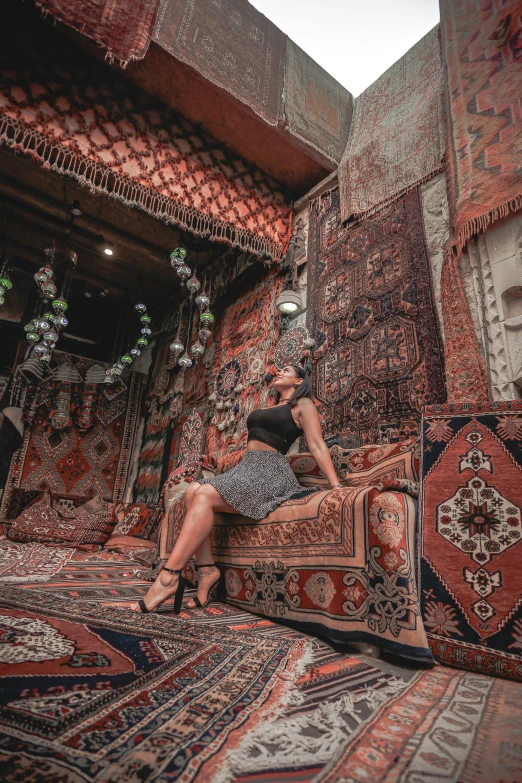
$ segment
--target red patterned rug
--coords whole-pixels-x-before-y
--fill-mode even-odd
[[[432,30],[359,96],[355,100],[354,114],[347,145],[339,169],[342,220],[357,219],[373,214],[405,192],[431,177],[440,170],[444,152],[444,125],[442,108],[440,47],[437,27]]]
[[[522,779],[522,764],[520,754],[520,727],[522,723],[522,688],[502,681],[440,667],[424,673],[386,702],[363,726],[344,751],[330,762],[323,772],[314,778],[314,783],[426,783],[516,783]]]
[[[496,0],[480,3],[475,0],[441,0],[441,26],[447,85],[448,137],[448,186],[454,244],[459,254],[469,237],[483,230],[491,223],[522,207],[522,117],[520,99],[522,76],[522,8],[519,0]]]
[[[34,0],[45,14],[49,13],[56,19],[95,41],[102,47],[106,49],[109,59],[117,58],[124,67],[131,61],[142,59],[145,55],[149,46],[160,0],[102,0],[82,0],[82,2],[71,2],[71,0]]]
[[[108,500],[122,500],[128,474],[138,413],[141,379],[138,373],[129,372],[120,377],[122,381],[110,387],[99,383],[92,425],[87,429],[81,429],[79,417],[74,413],[64,428],[52,427],[50,415],[54,410],[55,401],[59,390],[52,378],[40,384],[37,391],[37,408],[33,426],[26,428],[23,445],[13,456],[5,491],[2,497],[2,511],[7,510],[13,490],[20,487],[29,490],[49,490],[60,495],[71,495],[88,497],[98,494]],[[60,352],[55,352],[53,369],[68,363],[84,378],[88,369],[97,363],[93,361]],[[84,383],[62,383],[71,399],[80,400]]]
[[[238,741],[278,708],[310,653],[307,641],[241,633],[152,615],[144,617],[122,610],[65,600],[40,592],[4,587],[0,594],[0,763],[2,780],[9,783],[21,780],[113,781],[136,780],[186,781],[211,780],[224,761],[223,748],[232,735]]]
[[[418,432],[422,405],[445,400],[441,342],[438,335],[418,190],[411,191],[376,215],[349,229],[342,226],[338,190],[334,189],[316,202],[311,216],[308,326],[316,342],[313,379],[314,390],[324,413],[323,427],[326,437],[342,437],[349,446],[396,441]]]
[[[422,504],[423,535],[421,580],[423,619],[433,653],[437,659],[450,665],[522,681],[522,609],[520,563],[522,551],[522,402],[475,405],[448,405],[427,407],[423,423],[423,481]]]

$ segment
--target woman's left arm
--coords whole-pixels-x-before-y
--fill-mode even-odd
[[[311,453],[320,468],[332,487],[340,484],[331,457],[329,450],[323,438],[322,433],[319,415],[315,406],[309,398],[299,399],[298,408],[299,423],[304,433]]]

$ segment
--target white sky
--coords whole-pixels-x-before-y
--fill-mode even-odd
[[[431,29],[439,22],[438,0],[249,0],[252,4],[272,21],[356,97]]]

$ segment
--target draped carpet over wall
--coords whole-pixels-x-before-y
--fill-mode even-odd
[[[418,431],[422,405],[445,399],[441,344],[437,329],[418,189],[409,192],[377,214],[350,229],[342,228],[338,190],[334,189],[316,202],[312,210],[310,234],[309,307],[309,327],[316,341],[313,378],[314,388],[324,414],[323,428],[327,437],[342,436],[348,444],[359,445],[400,440]]]
[[[500,402],[496,403],[432,406],[427,409],[423,423],[423,490],[422,607],[424,623],[435,657],[450,665],[522,681],[522,613],[520,565],[522,550],[522,402]]]
[[[36,46],[28,52],[7,51],[0,54],[0,141],[56,172],[71,177],[97,192],[107,194],[129,206],[136,207],[163,221],[270,258],[280,259],[286,251],[291,227],[291,209],[278,184],[254,166],[241,159],[179,115],[138,90],[131,84],[91,60],[80,60],[77,52],[62,48],[49,54]]]
[[[474,0],[441,0],[441,27],[447,86],[448,134],[448,186],[454,243],[459,253],[469,237],[485,228],[492,222],[522,207],[522,108],[521,103],[522,61],[522,8],[519,0],[493,0],[489,2]]]
[[[2,499],[2,511],[7,508],[13,489],[19,487],[31,490],[48,489],[60,495],[90,496],[98,494],[106,499],[122,500],[130,463],[137,419],[141,384],[141,374],[126,371],[120,381],[109,387],[98,383],[92,426],[81,431],[77,408],[73,410],[69,423],[62,429],[53,428],[50,416],[59,389],[53,379],[42,382],[38,390],[38,406],[33,427],[26,430],[22,447],[14,454],[5,490]],[[56,366],[70,364],[83,376],[96,362],[60,352],[55,352]],[[83,383],[61,384],[74,406],[81,402]]]
[[[354,116],[346,148],[339,169],[342,221],[371,214],[417,184],[430,178],[441,166],[444,150],[444,123],[442,113],[442,97],[440,47],[437,27],[424,37],[355,100]]]

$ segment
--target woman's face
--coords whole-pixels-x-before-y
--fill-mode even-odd
[[[296,383],[298,384],[302,383],[302,379],[299,378],[294,368],[290,365],[289,365],[278,371],[274,379],[273,384],[274,389],[279,393],[295,388]]]

